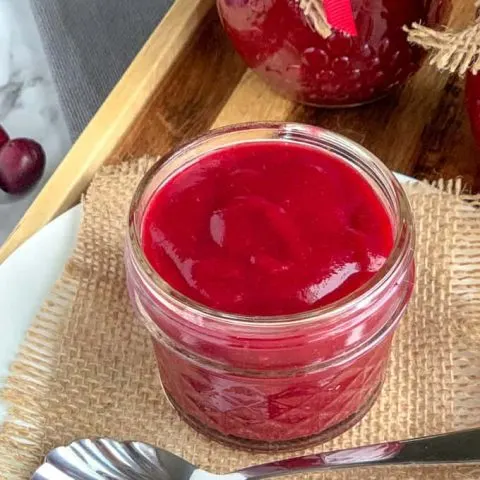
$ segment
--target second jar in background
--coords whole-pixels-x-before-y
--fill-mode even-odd
[[[253,69],[276,90],[299,102],[320,106],[353,106],[373,101],[384,96],[395,87],[404,83],[419,67],[422,54],[419,48],[408,43],[403,27],[414,22],[431,23],[438,10],[439,2],[423,2],[419,0],[350,0],[358,36],[353,36],[334,30],[326,39],[315,31],[295,0],[217,0],[218,11],[224,27],[235,47],[249,67]]]

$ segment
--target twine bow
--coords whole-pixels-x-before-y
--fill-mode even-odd
[[[299,6],[315,31],[320,34],[324,39],[331,35],[333,29],[341,31],[353,36],[357,36],[357,31],[351,4],[351,0],[297,0]]]
[[[429,63],[439,69],[453,73],[457,73],[463,75],[470,69],[475,75],[480,69],[480,16],[477,16],[475,23],[460,31],[453,31],[449,30],[439,31],[429,28],[415,22],[411,28],[404,29],[408,32],[408,40],[417,45],[432,53]],[[480,0],[476,0],[475,6],[480,9]]]

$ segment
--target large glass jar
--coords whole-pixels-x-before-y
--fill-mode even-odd
[[[428,19],[432,20],[441,3],[437,0],[429,18],[430,2],[419,0],[350,0],[358,34],[354,36],[335,30],[326,39],[315,31],[301,9],[297,0],[217,0],[218,11],[224,27],[238,52],[249,66],[278,91],[299,102],[320,106],[352,106],[372,101],[385,95],[396,86],[404,83],[409,76],[418,69],[422,54],[421,49],[408,43],[407,36],[403,28],[415,22],[426,23]]]
[[[411,212],[405,193],[388,169],[372,154],[348,139],[320,128],[294,124],[251,124],[214,131],[175,151],[149,171],[139,186],[131,205],[125,255],[128,290],[138,316],[151,335],[165,393],[184,419],[195,428],[215,438],[234,445],[256,449],[294,448],[330,439],[352,426],[368,411],[379,394],[384,379],[394,332],[411,296],[414,277],[413,249],[414,241]],[[156,273],[144,254],[141,241],[142,223],[150,201],[166,182],[184,169],[210,153],[247,142],[270,142],[281,148],[286,142],[317,149],[332,156],[332,161],[347,162],[370,184],[391,220],[394,238],[391,254],[378,272],[365,284],[351,294],[325,307],[292,315],[263,317],[224,313],[194,302],[174,289]]]

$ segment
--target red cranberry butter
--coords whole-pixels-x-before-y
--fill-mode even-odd
[[[318,106],[352,106],[372,101],[385,95],[396,86],[404,83],[410,75],[418,69],[422,54],[419,48],[408,43],[403,27],[414,22],[425,23],[429,17],[428,1],[415,0],[324,0],[323,5],[329,14],[329,9],[337,15],[332,18],[332,33],[324,39],[316,30],[300,8],[298,0],[217,0],[218,11],[224,27],[234,46],[245,62],[278,91],[297,101]],[[322,0],[311,0],[312,10],[316,3],[321,4]],[[340,20],[339,29],[334,27],[338,16]],[[341,5],[343,16],[338,14]],[[347,21],[350,14],[352,25]]]
[[[343,137],[321,129],[297,124],[250,124],[215,131],[176,151],[146,174],[136,193],[131,207],[125,257],[129,293],[138,315],[151,333],[164,390],[175,407],[191,425],[215,438],[239,446],[261,449],[293,448],[329,439],[355,424],[369,409],[381,390],[393,335],[411,295],[414,275],[412,218],[405,193],[388,170],[372,154]]]

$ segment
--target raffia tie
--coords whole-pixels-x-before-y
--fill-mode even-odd
[[[404,28],[408,33],[408,37],[409,41],[431,52],[429,63],[440,70],[442,70],[463,75],[470,69],[475,75],[480,69],[480,15],[473,24],[460,31],[454,31],[448,30],[440,31],[426,27],[418,23],[414,23],[411,28]],[[475,7],[480,8],[480,0],[476,0]]]
[[[326,38],[330,36],[332,32],[332,29],[327,20],[322,0],[297,0],[298,6],[303,12],[305,16],[309,22],[312,28],[320,35],[324,38]]]

